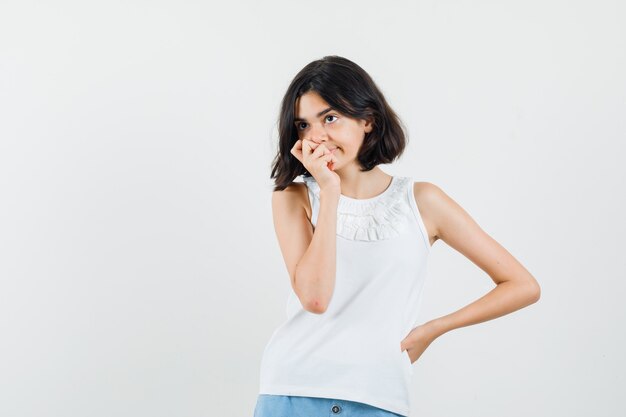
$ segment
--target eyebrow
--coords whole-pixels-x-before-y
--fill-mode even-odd
[[[316,116],[316,117],[320,118],[319,117],[332,110],[334,109],[331,107],[329,107],[324,110],[318,113]],[[294,122],[302,121],[306,121],[305,119],[299,118],[294,118]]]

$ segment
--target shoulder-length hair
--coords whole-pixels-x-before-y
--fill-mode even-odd
[[[404,126],[368,73],[355,63],[343,57],[332,55],[313,61],[300,70],[290,84],[283,98],[278,122],[279,126],[279,139],[277,153],[273,160],[270,179],[274,179],[274,191],[283,191],[298,175],[311,176],[303,165],[290,151],[299,137],[294,123],[296,99],[310,91],[316,92],[334,109],[352,118],[373,120],[373,129],[365,137],[357,155],[357,160],[363,172],[371,170],[379,164],[386,164],[392,162],[402,154],[406,146],[407,139]]]

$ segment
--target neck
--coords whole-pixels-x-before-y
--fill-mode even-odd
[[[350,169],[345,169],[334,171],[339,175],[341,182],[341,193],[348,197],[358,199],[365,199],[380,194],[389,186],[392,176],[384,172],[378,166],[367,172],[361,172],[358,168]]]

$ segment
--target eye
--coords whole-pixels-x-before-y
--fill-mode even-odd
[[[305,127],[303,129],[302,125],[307,125],[307,123],[305,122],[297,122],[296,125],[297,130],[303,130]],[[333,117],[337,119],[339,118],[335,115],[327,115],[326,117],[325,115],[325,120],[330,117]],[[332,123],[337,120],[334,120],[329,123]]]

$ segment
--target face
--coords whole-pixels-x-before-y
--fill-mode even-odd
[[[313,91],[309,91],[297,99],[295,105],[295,119],[294,123],[299,139],[307,139],[315,143],[314,147],[322,143],[329,149],[338,148],[333,152],[338,161],[335,165],[335,170],[353,162],[363,141],[365,134],[371,131],[373,127],[369,121],[351,118],[342,114],[335,110],[317,93]]]

